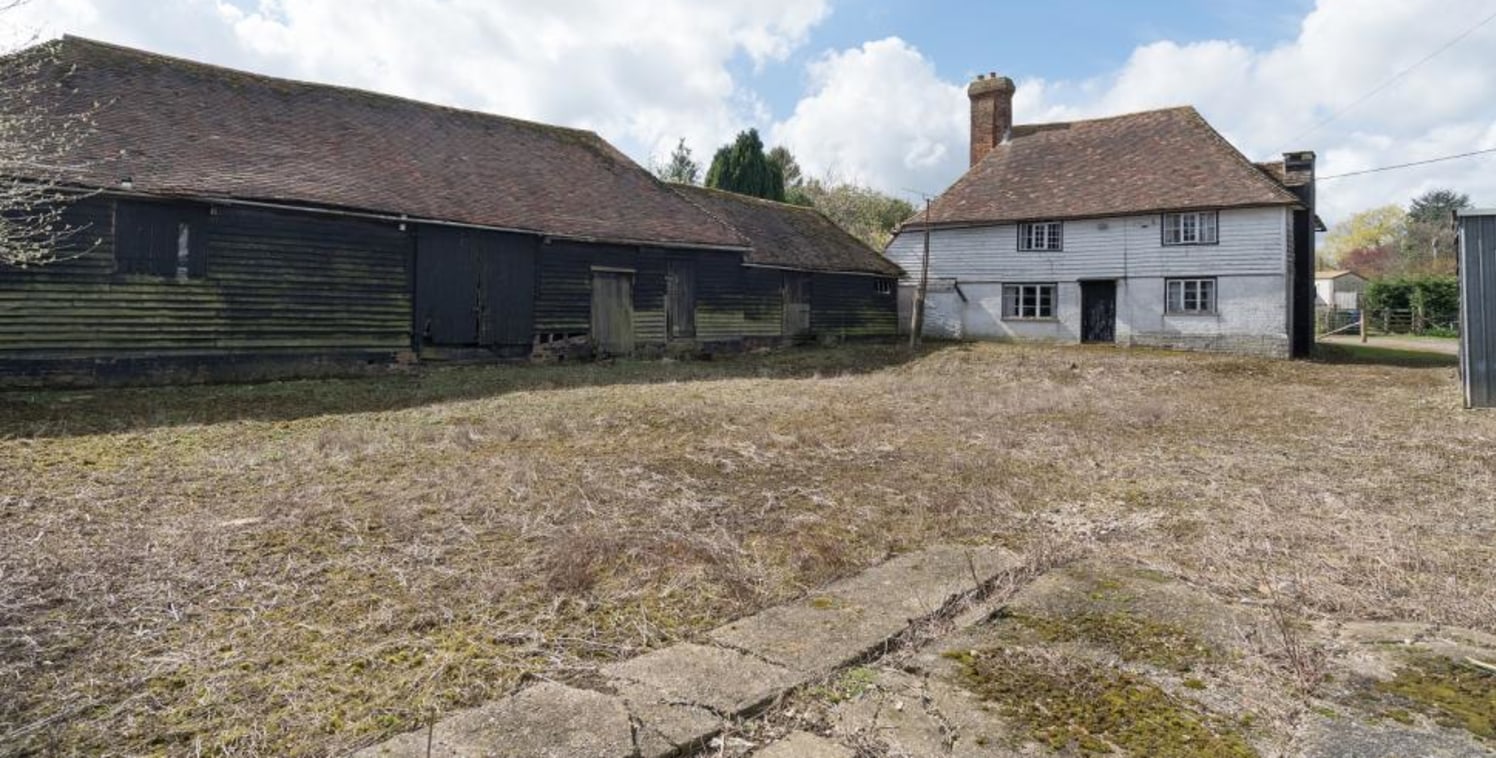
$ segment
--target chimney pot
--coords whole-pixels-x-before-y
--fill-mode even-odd
[[[980,75],[968,88],[971,118],[970,147],[970,165],[974,165],[990,151],[1009,137],[1013,123],[1012,110],[1012,100],[1016,88],[1012,80],[992,72],[985,78]]]

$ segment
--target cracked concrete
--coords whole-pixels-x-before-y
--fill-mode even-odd
[[[957,609],[963,600],[979,594],[985,585],[1022,567],[1016,555],[1003,549],[942,546],[892,559],[857,576],[829,586],[803,600],[774,608],[706,634],[708,644],[684,643],[600,668],[595,691],[548,682],[529,687],[499,701],[445,718],[430,729],[405,734],[354,754],[359,758],[422,758],[431,756],[568,756],[572,758],[665,758],[701,748],[730,721],[747,717],[794,689],[888,646],[914,623]]]

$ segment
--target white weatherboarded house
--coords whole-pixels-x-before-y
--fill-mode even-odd
[[[1254,164],[1228,143],[1191,107],[1176,108],[1082,121],[1014,126],[1011,122],[1012,81],[996,75],[978,78],[969,89],[972,107],[971,165],[967,173],[932,203],[929,214],[930,280],[924,323],[926,336],[960,339],[1025,339],[1191,348],[1281,356],[1304,354],[1313,340],[1313,152],[1287,153],[1284,163]],[[885,252],[911,275],[901,285],[901,322],[907,327],[921,264],[926,222],[923,212],[903,225]]]

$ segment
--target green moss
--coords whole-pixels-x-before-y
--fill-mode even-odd
[[[1195,678],[1187,678],[1182,683],[1185,688],[1196,690],[1204,690],[1208,686],[1201,679]]]
[[[876,683],[876,671],[863,667],[855,667],[844,672],[824,684],[810,687],[806,691],[810,696],[833,703],[840,703],[856,699],[873,687]]]
[[[1219,658],[1218,653],[1196,634],[1179,626],[1123,612],[1088,611],[1064,617],[1037,616],[1026,614],[1015,614],[1010,618],[1045,642],[1081,642],[1113,651],[1125,661],[1145,663],[1167,669],[1185,671],[1194,665]]]
[[[1446,658],[1429,656],[1417,658],[1399,672],[1392,681],[1377,683],[1377,690],[1395,696],[1413,709],[1426,714],[1443,726],[1460,728],[1485,739],[1496,739],[1496,676],[1473,668],[1460,665]],[[1394,710],[1383,714],[1400,722]]]
[[[984,699],[992,702],[1032,740],[1055,750],[1073,748],[1083,755],[1105,754],[1120,749],[1132,754],[1162,758],[1247,758],[1257,755],[1230,722],[1197,712],[1143,679],[1121,671],[1080,663],[1059,663],[1024,653],[998,649],[949,655],[962,664],[962,683]]]

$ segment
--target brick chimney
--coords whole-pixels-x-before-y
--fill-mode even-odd
[[[968,87],[971,112],[970,151],[970,165],[974,165],[996,146],[1008,138],[1012,127],[1012,101],[1015,90],[1014,82],[1007,77],[998,77],[995,72],[985,75],[979,75]]]

